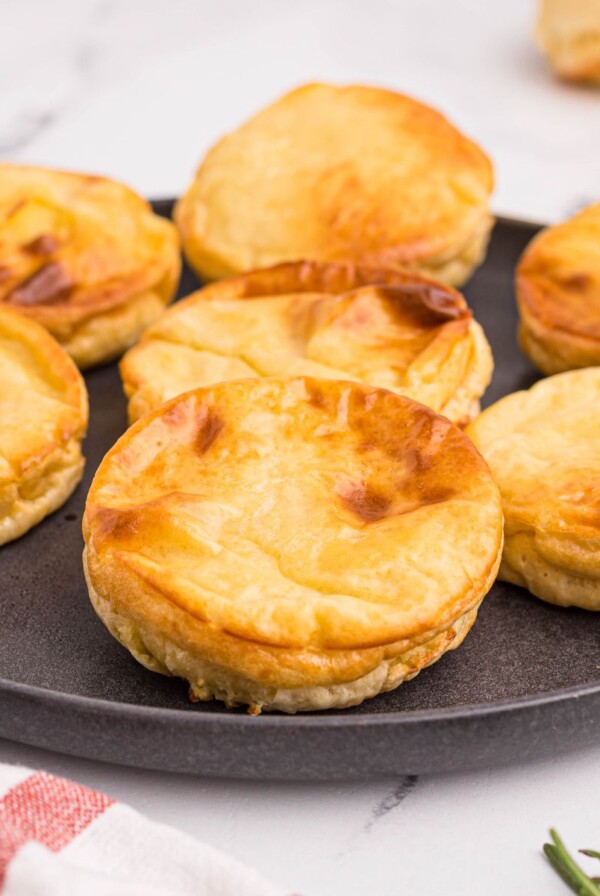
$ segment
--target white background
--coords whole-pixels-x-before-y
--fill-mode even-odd
[[[121,178],[149,196],[170,196],[183,190],[205,148],[266,101],[304,80],[364,81],[394,87],[437,106],[486,148],[496,163],[495,211],[542,221],[557,220],[600,196],[600,92],[558,84],[547,72],[531,41],[535,6],[525,0],[354,0],[301,0],[223,0],[216,2],[116,0],[2,0],[0,7],[0,157],[104,173]],[[549,824],[556,824],[573,846],[600,846],[600,747],[548,761],[461,775],[422,777],[403,799],[403,781],[319,785],[221,781],[140,771],[67,758],[0,741],[0,761],[22,762],[59,772],[127,801],[152,817],[173,824],[228,851],[303,896],[448,893],[454,896],[559,896],[567,891],[546,866],[539,850]]]

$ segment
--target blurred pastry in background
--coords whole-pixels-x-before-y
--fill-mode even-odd
[[[407,267],[455,286],[462,284],[483,258],[492,222],[488,204],[493,187],[492,164],[484,152],[434,109],[393,91],[363,86],[337,86],[316,83],[297,88],[263,110],[236,131],[222,138],[206,155],[191,186],[176,206],[175,216],[189,262],[204,279],[212,280],[260,267],[297,260],[348,261],[379,267]]]
[[[488,463],[501,492],[505,524],[505,543],[499,578],[528,589],[542,600],[562,606],[575,606],[590,610],[600,610],[600,417],[600,367],[559,374],[540,381],[529,390],[508,395],[483,412],[465,431]]]
[[[492,353],[481,327],[472,316],[461,293],[407,271],[380,270],[340,263],[301,262],[281,265],[223,280],[199,291],[165,312],[144,334],[140,342],[123,357],[120,369],[129,403],[130,422],[181,392],[225,380],[251,377],[304,375],[357,381],[389,389],[421,402],[463,426],[479,412],[479,400],[490,381],[493,368]]]
[[[306,378],[228,381],[184,394],[144,416],[125,433],[102,461],[89,492],[84,519],[84,567],[93,607],[114,636],[148,669],[188,679],[192,700],[220,699],[227,704],[290,712],[344,708],[396,687],[461,643],[474,622],[480,604],[494,581],[502,549],[502,518],[499,492],[482,457],[461,430],[424,406],[388,391],[347,382]]]
[[[516,274],[516,293],[520,317],[519,340],[524,351],[534,364],[547,375],[571,369],[600,365],[600,202],[584,210],[565,222],[546,229],[533,239],[521,257]]]
[[[600,0],[541,0],[539,9],[536,33],[537,42],[552,68],[560,77],[569,80],[595,83],[600,85]]]
[[[100,177],[6,163],[0,165],[0,304],[15,309],[46,327],[82,368],[114,359],[135,342],[141,331],[152,322],[174,295],[180,274],[180,259],[177,233],[172,223],[153,214],[147,202],[121,183]]]
[[[84,462],[81,451],[81,443],[88,423],[88,405],[86,388],[78,369],[60,345],[39,324],[0,306],[0,545],[17,538],[65,502],[81,479]]]

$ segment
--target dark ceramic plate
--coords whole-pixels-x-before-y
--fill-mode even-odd
[[[24,537],[0,549],[0,736],[72,754],[132,765],[218,776],[302,779],[352,778],[397,773],[441,772],[546,755],[594,741],[600,736],[600,615],[551,607],[513,586],[498,582],[484,602],[476,624],[462,647],[393,692],[379,696],[354,709],[289,717],[278,715],[248,716],[242,711],[228,711],[216,703],[190,705],[185,684],[144,670],[113,640],[90,608],[81,569],[81,518],[87,488],[100,459],[126,426],[125,405],[115,364],[91,372],[86,378],[91,398],[91,424],[86,446],[87,464],[84,482],[66,505]],[[517,349],[512,278],[515,261],[537,227],[502,219],[496,225],[486,261],[466,287],[466,294],[492,345],[497,366],[486,404],[513,390],[529,387],[538,376]],[[182,296],[198,285],[193,275],[186,270],[181,287]],[[155,203],[158,212],[169,214],[170,202]]]

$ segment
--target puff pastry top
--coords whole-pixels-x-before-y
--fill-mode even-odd
[[[518,301],[524,324],[537,332],[536,324],[542,328],[545,341],[552,340],[552,334],[570,336],[577,343],[568,351],[570,363],[565,362],[565,366],[577,366],[576,350],[578,345],[585,362],[590,349],[596,352],[600,362],[600,202],[587,208],[564,223],[548,228],[535,237],[525,251],[518,265],[516,283]]]
[[[306,375],[355,380],[390,389],[418,400],[458,422],[466,422],[489,380],[493,364],[487,343],[460,293],[410,273],[367,269],[348,264],[304,262],[267,268],[211,285],[170,309],[145,333],[140,343],[126,355],[120,365],[133,419],[177,394],[199,386],[247,376]]]
[[[145,416],[127,431],[101,463],[89,493],[84,523],[89,578],[96,593],[111,597],[115,611],[165,628],[174,617],[166,605],[177,608],[179,621],[163,634],[174,642],[196,638],[207,658],[267,681],[275,665],[277,685],[294,687],[326,677],[337,660],[331,651],[345,650],[346,678],[359,674],[368,647],[441,631],[482,599],[497,564],[503,536],[498,491],[481,456],[458,428],[423,406],[387,391],[344,382],[300,378],[232,381],[185,394]]]
[[[529,390],[508,395],[482,413],[468,428],[468,433],[485,457],[501,490],[506,517],[507,535],[532,528],[537,530],[536,542],[548,558],[567,543],[580,542],[575,556],[568,564],[578,563],[581,575],[588,568],[598,578],[598,539],[600,535],[600,419],[595,409],[600,405],[600,367],[559,374],[540,381]],[[596,542],[594,551],[587,554],[582,545],[592,537]]]
[[[321,260],[353,260],[375,265],[410,266],[432,274],[439,268],[439,279],[460,283],[468,271],[462,269],[443,277],[443,266],[486,237],[489,226],[488,200],[493,186],[492,166],[485,154],[436,111],[408,97],[386,90],[371,87],[310,84],[296,89],[254,116],[241,128],[217,142],[200,166],[195,180],[176,208],[175,215],[189,259],[205,278],[214,279],[258,267],[306,258]],[[468,268],[479,259],[469,258]]]
[[[83,464],[79,443],[87,428],[88,410],[87,394],[83,380],[71,359],[49,334],[35,323],[8,309],[0,308],[0,544],[24,531],[68,496],[80,475]]]
[[[0,420],[0,468],[9,478],[46,454],[73,436],[82,437],[87,423],[87,394],[82,378],[71,360],[56,342],[41,329],[17,313],[0,307]]]
[[[97,315],[106,314],[151,291],[161,297],[163,305],[171,298],[178,278],[180,266],[177,235],[171,223],[153,214],[148,204],[134,192],[121,184],[105,178],[4,163],[0,165],[0,301],[43,324],[62,342],[67,342],[75,329]]]

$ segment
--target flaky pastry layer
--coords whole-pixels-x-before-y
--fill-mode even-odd
[[[539,382],[529,390],[509,395],[485,411],[467,429],[467,433],[483,454],[501,491],[505,521],[505,544],[500,577],[525,587],[543,600],[564,606],[575,606],[595,610],[600,609],[600,568],[597,561],[600,551],[600,425],[593,411],[600,399],[600,367],[559,374]]]
[[[390,389],[422,402],[462,426],[478,412],[478,403],[491,377],[493,363],[490,348],[480,326],[473,319],[462,296],[450,288],[407,272],[371,269],[348,264],[301,262],[257,271],[219,282],[194,294],[163,314],[121,362],[121,374],[128,399],[131,422],[181,392],[225,380],[259,376],[308,375],[352,380]]]
[[[141,664],[152,671],[185,679],[189,684],[189,696],[192,701],[222,700],[229,708],[246,705],[252,714],[268,711],[278,711],[293,714],[298,712],[345,708],[356,705],[380,693],[392,690],[415,677],[420,671],[438,660],[443,654],[460,646],[476,619],[478,606],[467,612],[449,628],[423,643],[391,645],[376,665],[356,679],[338,683],[283,687],[266,684],[223,665],[208,661],[197,651],[169,637],[148,622],[123,610],[117,611],[114,603],[101,597],[95,590],[87,573],[87,563],[84,555],[84,566],[92,605],[111,633]]]
[[[519,341],[524,351],[539,369],[548,374],[600,364],[600,203],[589,207],[565,222],[546,229],[533,239],[523,254],[516,271],[516,292],[520,316]]]
[[[80,480],[84,463],[81,451],[81,441],[86,431],[88,415],[87,394],[82,378],[71,359],[47,332],[35,323],[7,309],[0,307],[0,378],[2,382],[0,393],[0,545],[18,537],[64,503]]]

